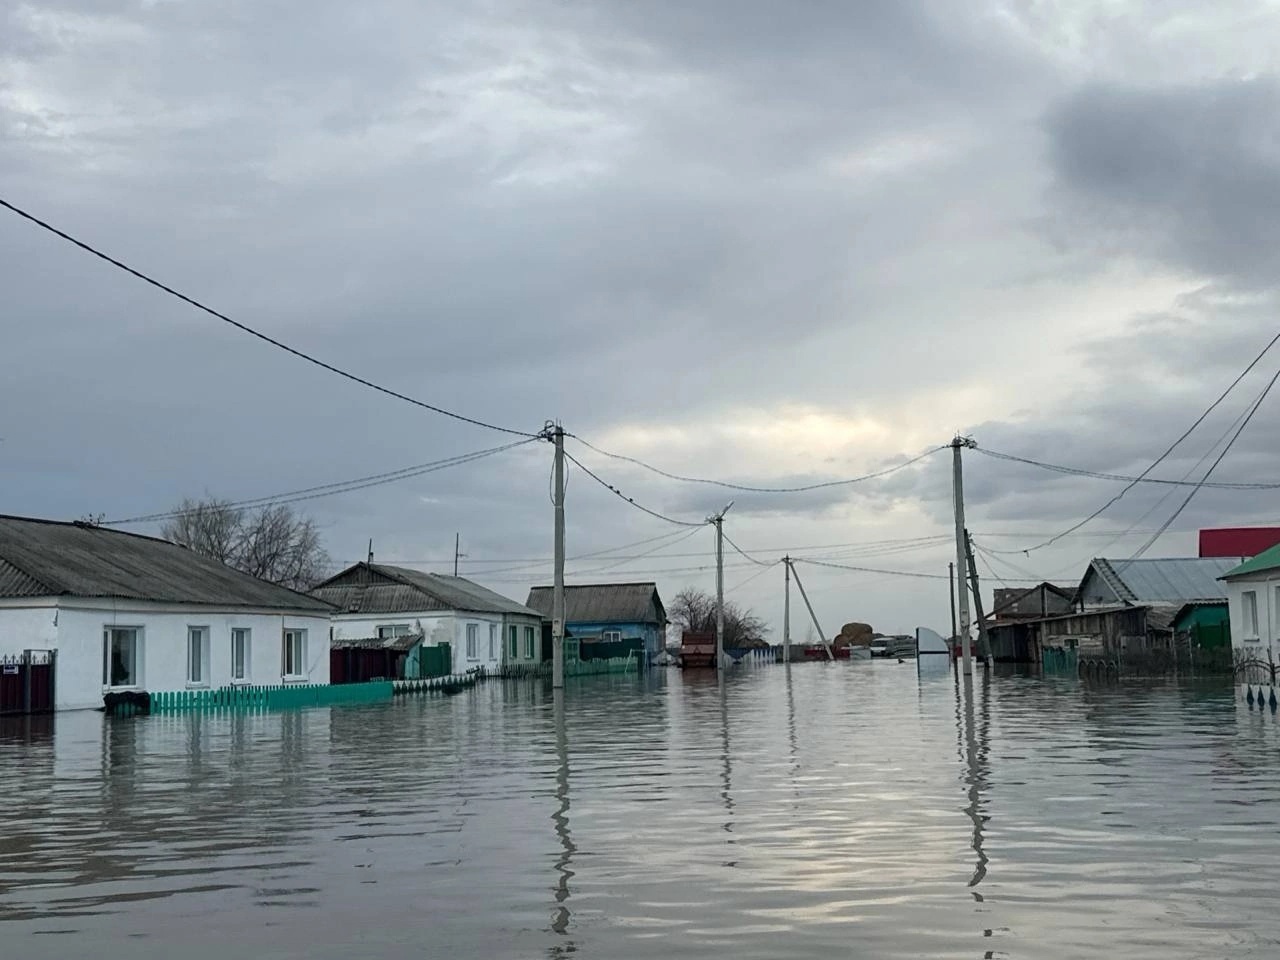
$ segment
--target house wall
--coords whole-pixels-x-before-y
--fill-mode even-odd
[[[1274,662],[1280,646],[1280,596],[1276,595],[1280,587],[1280,571],[1265,571],[1253,576],[1227,582],[1229,619],[1233,651],[1237,656],[1257,658],[1265,662]],[[1247,592],[1254,592],[1257,599],[1257,636],[1252,636],[1246,630],[1244,595]]]
[[[104,627],[139,627],[139,680],[133,688],[153,692],[221,687],[231,684],[231,628],[250,629],[249,669],[248,684],[273,685],[282,683],[282,640],[284,628],[307,631],[304,662],[307,674],[296,682],[329,683],[329,619],[327,615],[273,613],[262,611],[231,612],[212,608],[131,601],[88,601],[59,598],[29,601],[6,601],[0,605],[0,655],[20,653],[23,649],[46,648],[57,650],[56,709],[63,710],[101,707],[103,701]],[[188,684],[188,627],[207,627],[208,656],[201,684]]]
[[[663,650],[665,643],[663,632],[657,624],[628,621],[568,621],[565,627],[577,638],[598,637],[606,630],[620,630],[624,639],[639,637],[644,639],[646,650],[650,658],[658,656]]]
[[[1114,605],[1122,601],[1104,580],[1091,567],[1087,573],[1081,585],[1079,592],[1081,602],[1085,607]]]
[[[425,645],[451,644],[452,672],[461,673],[479,666],[496,673],[504,663],[535,664],[540,660],[541,618],[522,615],[461,612],[422,611],[418,612],[379,615],[365,614],[340,614],[333,618],[334,639],[359,639],[376,637],[379,626],[407,624],[416,632],[422,630]],[[512,661],[506,651],[507,626],[513,624],[521,628],[519,651],[516,659]],[[537,630],[533,657],[525,657],[523,629],[527,625]],[[474,658],[467,655],[466,640],[468,623],[477,625],[477,654]],[[491,625],[496,627],[496,640],[492,657],[489,642]]]

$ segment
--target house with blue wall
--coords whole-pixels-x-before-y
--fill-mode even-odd
[[[582,645],[640,640],[649,660],[661,654],[665,645],[667,615],[654,582],[575,585],[565,587],[565,627]],[[548,585],[531,589],[526,606],[549,620],[552,615],[553,588]]]

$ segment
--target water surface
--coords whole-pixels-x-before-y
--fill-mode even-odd
[[[785,957],[1240,958],[1274,956],[1280,937],[1280,728],[1270,712],[1252,711],[1225,687],[1171,683],[1106,687],[1008,676],[975,681],[972,699],[949,677],[918,681],[913,664],[875,663],[739,668],[722,684],[701,672],[573,679],[561,704],[536,682],[491,683],[455,697],[405,698],[388,705],[263,715],[172,716],[113,721],[93,712],[1,724],[0,945],[20,945],[23,958],[106,957],[266,958]]]

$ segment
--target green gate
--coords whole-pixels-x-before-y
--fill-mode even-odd
[[[419,647],[419,678],[426,679],[447,676],[452,672],[452,664],[451,645],[446,642],[431,646],[423,645]]]

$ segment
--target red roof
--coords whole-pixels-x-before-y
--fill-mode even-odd
[[[1247,558],[1255,556],[1280,543],[1280,527],[1240,527],[1232,528],[1202,529],[1199,534],[1199,556],[1203,558],[1208,557],[1232,557]]]

